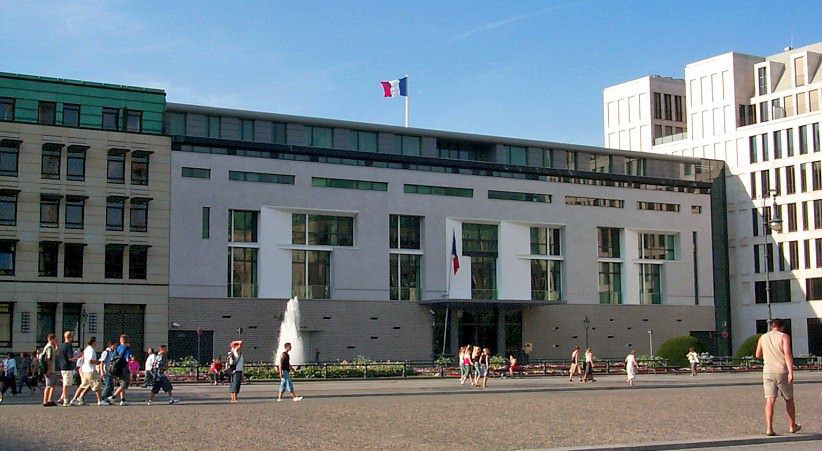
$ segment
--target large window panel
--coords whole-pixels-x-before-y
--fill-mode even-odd
[[[330,299],[331,252],[294,250],[292,253],[292,294],[298,298],[311,299]]]
[[[257,242],[258,219],[259,212],[255,211],[239,210],[229,210],[229,235],[228,240],[231,242]]]
[[[9,191],[0,190],[0,225],[9,226],[15,226],[17,217],[17,206],[18,194],[16,191],[8,190]]]
[[[622,264],[617,262],[599,262],[599,301],[603,304],[622,304],[622,293],[621,272]]]
[[[416,301],[420,300],[420,266],[421,256],[410,254],[389,254],[390,273],[389,282],[391,300],[407,300]]]
[[[562,299],[561,286],[561,269],[562,261],[558,260],[553,260],[531,259],[531,299],[545,301],[559,301]]]
[[[258,258],[258,249],[254,248],[238,247],[228,247],[228,297],[234,297],[253,298],[257,297],[258,277],[258,270],[257,266]]]
[[[43,277],[57,277],[58,273],[58,260],[60,243],[56,242],[39,242],[38,276]]]
[[[7,140],[0,140],[0,176],[13,177],[17,177],[18,173],[19,147],[19,142]]]
[[[662,290],[661,275],[662,265],[656,264],[640,264],[640,304],[662,304]]]
[[[12,347],[13,327],[14,308],[14,303],[0,303],[0,347],[7,348]]]

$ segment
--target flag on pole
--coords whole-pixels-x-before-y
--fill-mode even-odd
[[[456,274],[460,268],[459,259],[457,254],[456,239],[455,231],[452,231],[453,235],[452,243],[451,256],[453,269],[453,273]]]
[[[380,82],[384,92],[384,97],[391,97],[402,96],[407,97],[407,76],[397,80],[383,81]]]

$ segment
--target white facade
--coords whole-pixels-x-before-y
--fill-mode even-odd
[[[763,204],[776,200],[783,220],[782,230],[767,237],[773,251],[773,268],[769,275],[771,281],[789,280],[790,302],[772,303],[773,316],[790,320],[795,355],[819,354],[822,329],[822,296],[812,287],[822,275],[822,150],[819,136],[822,119],[822,42],[764,57],[727,53],[689,64],[685,68],[685,83],[688,113],[686,138],[639,149],[656,153],[719,159],[728,162],[726,185],[733,343],[735,347],[762,328],[767,315],[767,305],[763,302],[766,264],[762,227]],[[757,282],[760,288],[759,303],[755,302]],[[609,127],[606,103],[606,145]],[[775,197],[766,201],[763,194],[769,192]],[[772,300],[778,300],[780,294],[772,293]],[[757,265],[754,260],[755,255],[760,257]]]
[[[604,115],[604,143],[606,147],[627,150],[649,150],[656,140],[668,140],[677,138],[685,132],[686,107],[685,102],[685,84],[683,80],[653,75],[647,76],[606,88],[603,93]]]

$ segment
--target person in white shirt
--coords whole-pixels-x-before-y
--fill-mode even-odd
[[[699,362],[699,358],[693,347],[689,348],[689,352],[686,356],[689,362],[691,369],[691,375],[696,377],[697,373],[697,369]]]
[[[625,360],[626,369],[627,375],[627,381],[629,386],[632,386],[638,370],[638,366],[636,358],[636,351],[632,350],[628,355]]]
[[[8,388],[11,388],[13,395],[17,395],[18,391],[17,390],[16,378],[17,370],[17,364],[15,359],[13,353],[9,353],[8,358],[3,361],[2,376],[2,380],[0,390],[0,402],[2,402],[4,395]]]
[[[96,337],[91,337],[88,342],[87,346],[83,352],[82,363],[80,369],[81,383],[74,395],[70,405],[84,405],[83,397],[90,389],[95,392],[98,406],[104,406],[109,404],[104,403],[102,399],[100,385],[100,375],[97,369],[100,363],[97,359],[97,355],[94,347],[96,344]]]
[[[146,352],[148,355],[145,362],[144,374],[144,378],[143,389],[153,385],[153,372],[154,364],[157,358],[157,354],[153,348],[149,347]]]

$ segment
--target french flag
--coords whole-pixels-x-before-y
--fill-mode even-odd
[[[390,97],[403,96],[407,97],[407,76],[397,80],[383,81],[380,82],[384,92],[384,97]]]
[[[457,273],[460,267],[459,258],[457,252],[457,247],[455,231],[452,231],[453,235],[452,241],[451,256],[452,262],[453,274]]]

